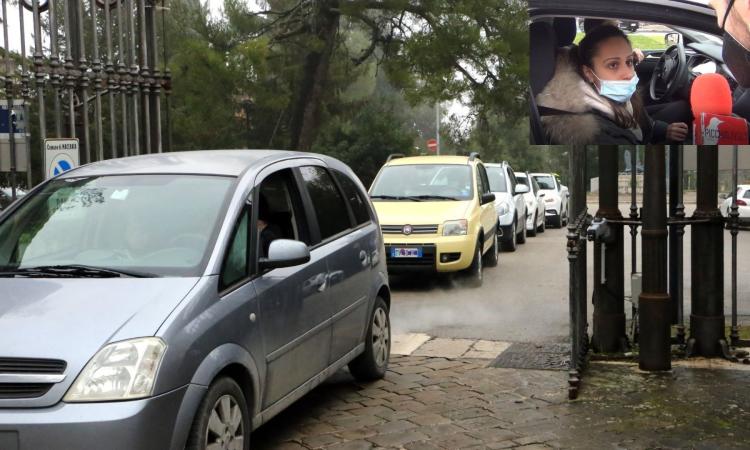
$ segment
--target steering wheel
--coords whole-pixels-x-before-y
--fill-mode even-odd
[[[649,92],[650,96],[653,101],[660,101],[664,99],[669,98],[685,85],[689,76],[684,46],[681,40],[676,44],[671,46],[662,54],[653,71],[650,83]]]

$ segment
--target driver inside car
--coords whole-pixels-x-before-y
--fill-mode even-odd
[[[672,142],[683,142],[688,134],[688,125],[680,120],[670,123],[652,119],[636,91],[638,78],[635,72],[635,54],[627,35],[611,23],[605,23],[592,29],[578,45],[559,53],[554,76],[536,99],[542,115],[541,120],[553,144],[573,144],[578,145],[601,144],[658,144]]]

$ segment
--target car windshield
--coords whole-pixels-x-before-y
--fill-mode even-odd
[[[415,164],[411,165],[404,165],[388,166],[384,168],[374,183],[371,190],[371,196],[374,201],[402,200],[407,201],[454,200],[470,200],[473,195],[471,169],[468,165],[422,164]]]
[[[550,175],[537,175],[533,176],[539,185],[540,189],[555,190],[555,185],[553,177]]]
[[[84,266],[159,276],[196,276],[201,274],[234,178],[227,177],[189,175],[128,175],[72,178],[53,180],[26,201],[0,224],[0,270],[4,271],[53,266]]]
[[[504,170],[500,167],[487,167],[487,173],[490,185],[491,192],[507,192],[507,185]]]

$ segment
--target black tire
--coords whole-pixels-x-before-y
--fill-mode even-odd
[[[562,223],[561,227],[566,226],[567,226],[568,222],[568,217],[567,210],[564,215],[562,217],[561,223]]]
[[[481,287],[483,283],[483,256],[481,252],[481,246],[478,241],[475,250],[475,255],[469,268],[466,269],[465,274],[467,278],[467,283],[469,287],[476,288]]]
[[[189,435],[185,450],[205,450],[209,444],[223,442],[229,439],[236,439],[236,435],[232,438],[232,422],[231,417],[239,411],[241,416],[236,429],[241,433],[242,443],[240,449],[250,450],[250,438],[251,422],[248,408],[243,391],[235,381],[228,377],[223,377],[216,380],[211,384],[198,409]],[[213,413],[219,420],[218,426],[226,427],[225,431],[220,437],[217,429],[211,429],[211,419]],[[230,417],[223,417],[222,411],[226,411],[226,404],[229,405]],[[217,427],[215,421],[213,427]]]
[[[562,218],[559,214],[553,218],[552,225],[556,228],[562,228]]]
[[[540,224],[537,230],[540,233],[544,233],[546,230],[546,218],[541,221],[541,226]]]
[[[369,318],[368,326],[365,343],[365,351],[360,355],[349,363],[348,368],[353,377],[359,381],[371,381],[384,378],[386,374],[389,362],[391,341],[391,333],[389,311],[385,302],[381,297],[377,297],[371,314]]]
[[[510,230],[506,233],[504,233],[502,244],[502,250],[512,252],[516,251],[517,245],[516,223],[515,218],[511,225]]]
[[[518,244],[525,244],[527,235],[526,224],[526,217],[523,218],[521,229],[518,234],[517,241]]]
[[[494,236],[494,241],[492,246],[485,255],[484,258],[485,258],[484,265],[488,267],[497,267],[499,258],[498,253],[499,249],[498,248],[498,237],[496,233]]]
[[[537,216],[535,211],[532,222],[532,228],[531,230],[527,230],[527,233],[529,237],[535,237],[537,234],[537,226],[536,224],[537,220]]]

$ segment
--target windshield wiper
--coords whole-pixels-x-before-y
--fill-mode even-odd
[[[144,278],[157,277],[156,274],[134,271],[82,265],[53,265],[51,266],[42,266],[21,268],[0,272],[0,277],[12,277],[16,276],[27,277],[49,277],[72,278],[108,278],[127,277]]]
[[[371,195],[370,198],[373,199],[396,200],[422,201],[421,196],[402,196],[380,195]]]
[[[421,195],[414,197],[422,200],[450,200],[457,201],[460,199],[458,198],[449,196],[435,195]]]

